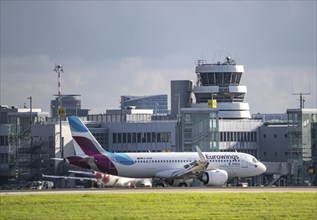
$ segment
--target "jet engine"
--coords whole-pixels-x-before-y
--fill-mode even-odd
[[[110,175],[106,173],[102,174],[104,173],[96,172],[95,170],[94,174],[96,179],[104,184],[106,184],[110,182]]]
[[[228,179],[228,175],[226,171],[224,170],[212,170],[205,172],[200,179],[205,185],[210,186],[219,186],[225,184],[225,183]]]

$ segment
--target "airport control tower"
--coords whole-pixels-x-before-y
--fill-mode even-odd
[[[225,62],[218,62],[214,64],[209,64],[204,60],[198,60],[196,63],[196,68],[197,80],[196,84],[193,88],[193,93],[196,99],[196,103],[191,104],[193,108],[208,108],[208,101],[212,100],[216,100],[217,104],[218,114],[219,118],[228,119],[247,119],[251,118],[249,104],[244,102],[244,97],[247,92],[246,86],[239,85],[244,69],[243,65],[236,65],[235,60],[231,59],[230,57],[226,57]]]

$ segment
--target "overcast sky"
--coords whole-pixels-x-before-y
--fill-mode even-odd
[[[24,103],[28,103],[27,97],[33,96],[33,107],[48,111],[50,101],[57,92],[57,75],[53,70],[56,63],[63,65],[64,69],[62,76],[62,94],[81,94],[82,108],[90,108],[92,113],[103,113],[106,109],[119,108],[120,95],[144,95],[167,94],[170,98],[170,80],[195,80],[195,59],[205,59],[209,62],[223,61],[228,54],[246,69],[240,84],[246,85],[248,90],[245,101],[249,103],[252,113],[284,113],[286,109],[299,107],[299,98],[291,93],[311,93],[306,97],[305,108],[316,108],[316,83],[317,79],[316,66],[316,1],[149,1],[59,1],[55,2],[41,1],[1,1],[1,104],[22,107]]]

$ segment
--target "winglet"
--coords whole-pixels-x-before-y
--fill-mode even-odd
[[[198,146],[196,146],[196,149],[198,153],[200,160],[201,161],[205,162],[206,160],[206,159],[202,152]]]

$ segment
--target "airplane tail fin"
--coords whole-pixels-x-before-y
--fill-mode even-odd
[[[92,156],[104,153],[106,152],[101,146],[95,138],[84,124],[79,117],[75,116],[69,116],[68,119],[73,139],[74,146],[75,150],[75,154],[78,156],[82,156],[84,157],[88,156]]]

